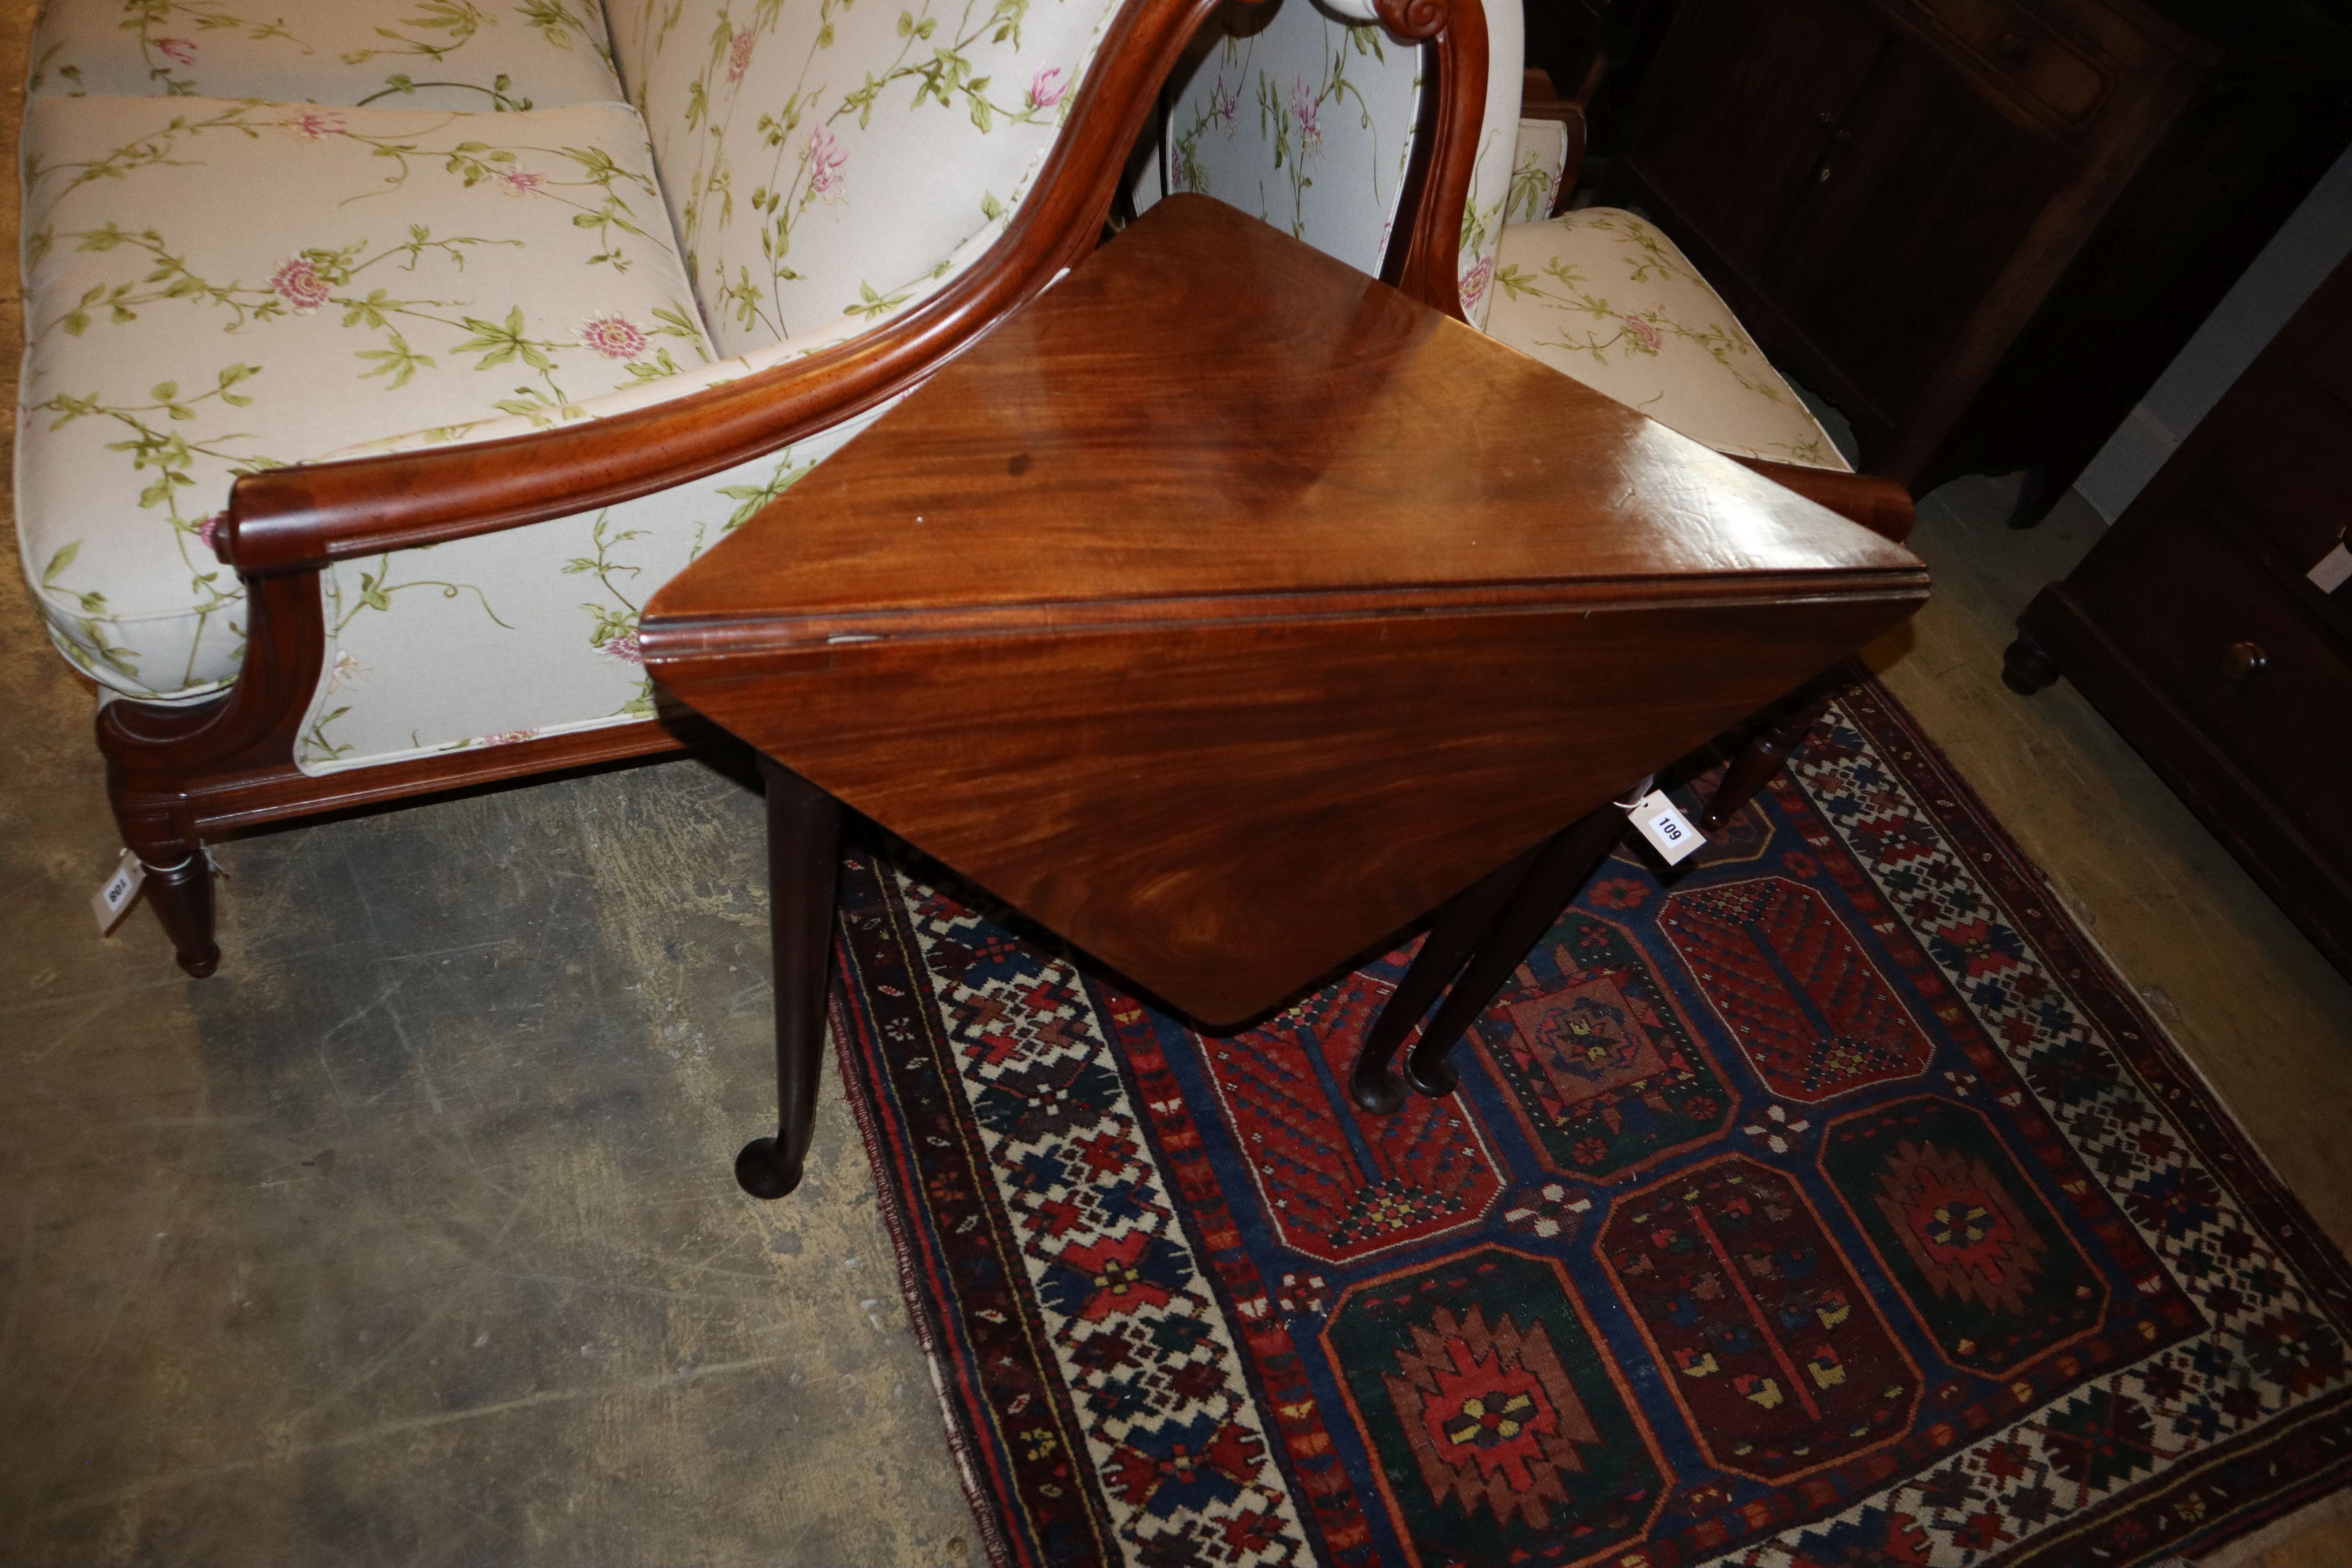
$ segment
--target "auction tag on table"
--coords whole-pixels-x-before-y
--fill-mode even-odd
[[[146,867],[131,852],[125,850],[121,853],[118,867],[92,898],[92,906],[102,936],[110,934],[133,902],[145,879]]]
[[[2308,579],[2325,593],[2332,593],[2346,582],[2352,580],[2352,549],[2340,540],[2307,574]]]
[[[1630,810],[1629,817],[1637,830],[1671,866],[1695,852],[1705,842],[1704,837],[1684,816],[1663,791],[1654,790],[1642,797]]]

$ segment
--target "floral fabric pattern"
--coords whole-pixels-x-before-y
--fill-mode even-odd
[[[211,526],[236,474],[317,457],[367,438],[502,414],[537,423],[571,417],[594,394],[672,378],[710,358],[661,209],[643,128],[625,105],[605,104],[501,115],[166,98],[36,99],[26,126],[26,354],[17,450],[18,518],[26,567],[54,637],[71,662],[113,690],[142,697],[198,697],[233,680],[242,653],[242,589],[211,549]],[[352,599],[373,612],[429,589],[497,628],[505,586],[446,570],[378,578]]]
[[[721,353],[740,354],[828,329],[844,319],[876,322],[935,290],[950,258],[977,238],[1001,232],[1054,142],[1115,5],[1112,0],[914,0],[859,5],[835,0],[614,0],[608,14],[623,80],[651,130],[664,188],[704,318]]]
[[[297,747],[297,764],[312,775],[373,766],[422,755],[645,720],[653,716],[652,687],[637,649],[638,616],[650,595],[709,546],[747,520],[887,410],[878,408],[789,447],[704,479],[599,511],[331,567],[323,587],[328,640],[325,665]]]
[[[1504,215],[1505,224],[1543,221],[1549,214],[1564,173],[1569,147],[1569,127],[1556,120],[1523,120],[1518,126],[1517,141]]]
[[[611,66],[600,0],[50,0],[33,42],[33,96],[177,96],[478,111],[514,111],[619,100],[623,95]]]
[[[1138,185],[1137,205],[1147,207],[1162,189],[1213,195],[1370,274],[1378,275],[1389,246],[1415,132],[1428,57],[1423,47],[1390,37],[1379,25],[1334,16],[1309,0],[1269,0],[1263,5],[1229,6],[1204,28],[1171,84],[1158,168]],[[1495,256],[1511,183],[1521,81],[1522,19],[1516,5],[1488,5],[1490,74],[1478,157],[1460,240],[1460,287],[1465,315],[1473,326],[1484,326]]]
[[[1488,331],[1499,340],[1720,452],[1850,472],[1850,465],[1720,298],[1667,238],[1632,213],[1594,206],[1546,222],[1508,224],[1502,232]]]

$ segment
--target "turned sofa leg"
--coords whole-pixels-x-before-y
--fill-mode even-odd
[[[130,846],[145,868],[143,894],[174,946],[178,965],[192,977],[206,977],[215,971],[221,955],[215,940],[215,904],[210,862],[201,843],[192,839],[147,840],[135,837]]]

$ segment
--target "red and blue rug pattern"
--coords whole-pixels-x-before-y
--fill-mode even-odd
[[[2139,1563],[2200,1549],[2352,1480],[2352,1275],[1973,796],[1883,691],[1864,682],[1833,706],[1798,764],[1692,862],[1662,877],[1627,852],[1605,867],[1456,1051],[1460,1090],[1381,1119],[1356,1112],[1343,1088],[1359,1041],[1410,955],[1391,954],[1240,1037],[1206,1038],[996,918],[980,896],[856,855],[845,873],[836,1040],[982,1526],[1000,1563],[1470,1568]]]

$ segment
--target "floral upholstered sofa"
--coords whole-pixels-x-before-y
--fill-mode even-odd
[[[99,729],[118,818],[187,969],[215,963],[204,838],[237,826],[677,747],[636,658],[637,609],[658,586],[1095,245],[1168,75],[1218,0],[50,0],[38,30],[23,138],[25,310],[16,497],[23,564],[56,646],[102,688]],[[1422,235],[1417,289],[1433,305],[1457,308],[1457,276],[1492,270],[1491,239],[1455,257],[1461,206],[1492,209],[1509,173],[1519,51],[1517,4],[1497,6],[1491,35],[1476,0],[1344,0],[1360,12],[1342,33],[1429,78],[1443,105],[1423,197],[1398,232]],[[1372,193],[1382,227],[1400,220],[1394,183]]]

